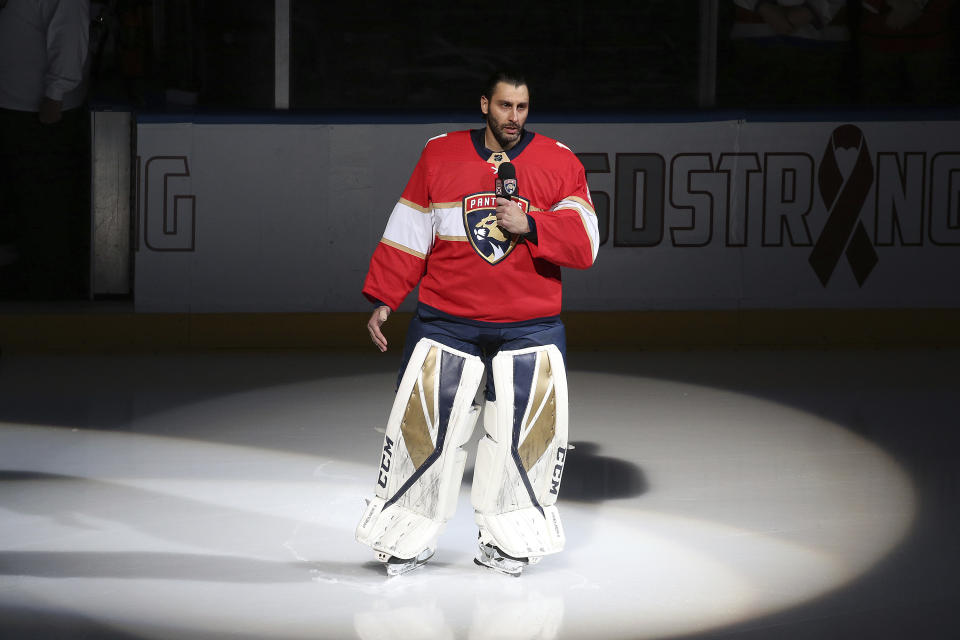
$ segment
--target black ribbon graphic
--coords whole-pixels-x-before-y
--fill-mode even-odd
[[[829,212],[829,216],[809,258],[810,263],[825,288],[844,252],[859,286],[863,285],[879,259],[860,218],[860,213],[874,180],[873,166],[864,136],[858,127],[848,124],[836,128],[827,144],[819,169],[819,187],[821,196]],[[849,176],[845,181],[837,163],[836,149],[852,149],[860,149]]]

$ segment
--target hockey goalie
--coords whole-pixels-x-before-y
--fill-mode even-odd
[[[479,98],[486,125],[479,129],[446,133],[429,140],[373,254],[362,292],[375,305],[367,326],[372,341],[382,352],[388,349],[382,326],[405,298],[419,284],[418,305],[407,332],[396,396],[388,418],[378,466],[376,488],[356,530],[357,540],[370,546],[392,576],[423,565],[435,552],[440,533],[455,511],[467,455],[464,449],[480,419],[484,433],[477,446],[471,498],[479,535],[476,563],[513,576],[564,547],[565,536],[556,504],[567,457],[568,406],[565,364],[566,334],[561,317],[561,268],[587,268],[594,263],[599,243],[598,225],[582,165],[570,149],[557,141],[525,129],[530,92],[522,75],[507,70],[493,75]]]

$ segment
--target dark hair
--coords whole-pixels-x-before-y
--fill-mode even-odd
[[[481,95],[491,101],[496,85],[502,82],[518,87],[524,85],[528,87],[528,96],[530,92],[529,86],[523,74],[519,71],[515,69],[500,69],[489,76],[483,92]],[[486,121],[487,116],[481,112],[481,121]]]
[[[483,92],[481,95],[488,99],[491,99],[497,84],[503,82],[518,87],[522,85],[527,85],[529,90],[529,86],[523,74],[515,69],[502,69],[493,73],[488,79]]]

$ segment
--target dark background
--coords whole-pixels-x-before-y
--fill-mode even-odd
[[[576,113],[698,109],[700,4],[691,0],[646,0],[642,2],[562,0],[547,3],[522,0],[504,4],[473,2],[397,2],[366,0],[338,3],[292,0],[290,105],[293,110],[374,111],[471,109],[489,72],[507,63],[526,70],[537,110]],[[271,109],[274,103],[274,3],[269,0],[129,0],[93,3],[103,14],[91,94],[95,102],[128,104],[140,109],[195,108],[203,110]],[[956,37],[935,54],[938,72],[910,75],[908,56],[882,61],[882,79],[865,63],[861,23],[864,13],[859,0],[850,0],[839,18],[852,32],[849,41],[830,46],[805,46],[785,41],[760,44],[729,38],[735,10],[731,0],[721,0],[719,10],[716,108],[810,108],[847,106],[958,105],[960,101]],[[948,35],[958,31],[957,2],[930,0],[945,7],[939,27]],[[871,90],[882,81],[884,92]]]
[[[738,16],[733,0],[719,0],[715,38],[701,37],[701,7],[712,3],[689,0],[596,1],[430,2],[290,0],[289,112],[355,118],[363,115],[382,122],[439,116],[457,122],[479,117],[479,96],[491,71],[507,66],[524,70],[531,88],[533,120],[599,121],[648,117],[679,118],[686,112],[779,111],[797,111],[789,118],[804,120],[817,110],[859,109],[861,119],[888,109],[905,119],[955,118],[960,101],[960,0],[928,0],[923,27],[877,36],[876,17],[861,2],[885,9],[885,0],[848,0],[833,22],[845,26],[850,37],[838,42],[795,38],[735,38],[731,35]],[[189,112],[221,114],[272,111],[275,106],[275,0],[92,0],[89,94],[91,108],[138,112]],[[0,271],[0,299],[82,299],[89,296],[89,124],[79,113],[51,164],[49,144],[28,163],[29,152],[7,151],[0,187],[17,223],[0,223],[0,246],[15,246],[20,257]],[[934,41],[932,50],[892,53],[877,46],[892,41],[907,49]],[[701,66],[701,53],[715,47],[716,68]],[[21,126],[12,127],[26,142],[40,139]],[[715,87],[701,95],[702,80],[713,78]]]

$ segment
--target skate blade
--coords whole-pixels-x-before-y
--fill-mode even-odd
[[[483,567],[508,576],[514,577],[518,577],[522,574],[523,568],[522,566],[512,569],[482,562],[479,558],[474,558],[474,563],[478,566]]]
[[[429,553],[423,553],[418,557],[407,560],[399,560],[391,558],[385,562],[387,574],[390,577],[406,574],[422,566],[433,557],[434,551],[428,549]]]

